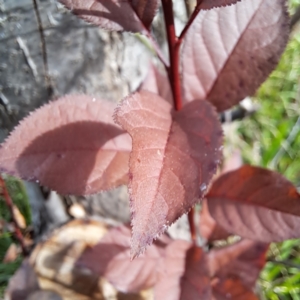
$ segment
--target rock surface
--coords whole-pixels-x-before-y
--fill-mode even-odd
[[[17,123],[30,112],[41,105],[62,95],[72,93],[86,93],[114,101],[119,101],[130,92],[137,88],[147,71],[150,52],[135,36],[130,34],[112,33],[99,29],[80,20],[65,9],[61,4],[53,0],[37,0],[37,10],[35,10],[33,0],[0,0],[0,141],[2,141]],[[40,26],[37,20],[37,11],[41,21]]]

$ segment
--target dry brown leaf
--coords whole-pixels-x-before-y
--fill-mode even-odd
[[[13,205],[13,211],[14,217],[19,227],[20,228],[25,229],[26,227],[26,221],[24,217],[21,213],[17,206],[15,205]]]
[[[18,248],[16,244],[12,243],[7,250],[3,260],[3,263],[8,263],[12,262],[16,260],[18,256]]]
[[[26,299],[27,300],[63,300],[60,295],[52,291],[46,291],[42,290],[40,291],[36,291],[30,294]],[[74,300],[76,300],[75,298]]]
[[[146,292],[131,294],[123,294],[119,292],[100,274],[99,261],[97,261],[102,255],[107,257],[111,254],[109,251],[101,254],[97,253],[96,257],[91,260],[83,260],[83,257],[88,258],[87,254],[95,253],[92,251],[106,235],[109,229],[108,225],[101,222],[86,220],[74,220],[54,232],[45,242],[38,245],[33,252],[30,258],[30,262],[32,263],[37,274],[40,285],[43,290],[51,290],[57,293],[65,300],[119,300],[123,299],[130,300],[151,300],[151,292]],[[117,271],[117,261],[112,262],[115,266],[110,265],[110,272]],[[129,253],[129,242],[130,236],[128,232],[125,239],[127,239],[126,243]],[[126,257],[129,268],[130,264],[129,254]],[[89,261],[89,265],[87,264],[83,265],[86,261]],[[119,241],[124,243],[124,238]],[[129,282],[131,278],[126,278]]]

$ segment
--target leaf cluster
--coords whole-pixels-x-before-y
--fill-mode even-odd
[[[85,195],[111,189],[124,184],[128,185],[132,218],[131,243],[127,227],[111,230],[101,241],[98,248],[92,249],[81,263],[95,268],[120,290],[130,292],[154,286],[155,299],[225,299],[229,294],[232,299],[257,299],[252,291],[259,272],[265,263],[265,255],[269,243],[299,237],[300,213],[300,195],[292,184],[279,174],[262,168],[245,166],[213,178],[222,159],[223,132],[217,112],[222,112],[237,104],[247,96],[252,95],[276,66],[288,40],[289,19],[284,0],[198,0],[195,10],[182,33],[177,38],[175,34],[172,1],[162,0],[168,39],[170,62],[166,62],[160,51],[155,50],[166,72],[150,65],[149,75],[136,92],[123,99],[116,109],[108,101],[85,95],[68,95],[41,107],[21,122],[0,148],[0,170],[28,180],[35,180],[63,194]],[[160,1],[130,0],[60,0],[64,5],[81,18],[108,30],[137,32],[146,35],[153,42],[150,27]],[[190,218],[193,243],[166,238],[159,239],[169,226],[205,197],[199,226]],[[209,242],[237,234],[244,239],[238,243],[207,253],[198,246],[195,232],[198,228]],[[128,257],[137,258],[130,264]]]

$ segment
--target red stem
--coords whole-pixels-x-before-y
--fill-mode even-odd
[[[194,217],[195,213],[194,207],[193,207],[188,214],[188,219],[190,228],[191,236],[193,242],[196,246],[197,236],[197,232],[196,230]]]
[[[178,43],[178,38],[176,37],[175,30],[173,10],[173,5],[172,0],[162,0],[162,4],[163,8],[167,35],[169,49],[170,67],[167,69],[173,95],[175,108],[176,110],[180,110],[182,107],[181,90],[181,86],[179,70],[179,57],[180,43]]]
[[[4,180],[0,174],[0,188],[1,188],[0,193],[0,195],[1,193],[5,200],[5,202],[10,212],[12,220],[14,224],[15,230],[14,234],[16,238],[19,242],[21,246],[24,256],[28,255],[28,251],[24,241],[24,237],[23,236],[20,228],[15,216],[13,208],[13,202],[9,194]]]
[[[189,19],[187,24],[178,38],[175,33],[174,17],[173,10],[173,5],[172,0],[162,0],[162,4],[164,12],[164,16],[166,28],[169,50],[170,64],[170,68],[165,64],[168,74],[172,90],[174,100],[175,110],[181,110],[182,106],[181,84],[179,68],[179,61],[180,47],[183,40],[188,30],[194,21],[201,9],[202,0],[198,0],[194,11]]]
[[[162,4],[164,13],[164,17],[166,28],[169,50],[170,67],[166,68],[168,72],[169,79],[172,89],[173,96],[175,109],[178,111],[182,108],[181,82],[180,78],[179,65],[179,59],[180,47],[183,40],[188,30],[198,14],[201,9],[200,7],[202,0],[197,0],[197,5],[193,13],[181,34],[178,39],[176,36],[175,31],[173,8],[172,0],[162,0]],[[194,208],[192,208],[188,215],[189,222],[191,235],[193,243],[196,244],[197,237],[197,233],[194,218]]]
[[[164,66],[165,68],[169,68],[169,64],[165,58],[161,50],[157,44],[156,40],[155,40],[150,31],[145,28],[144,27],[144,32],[143,32],[148,39],[152,45],[153,49],[155,52],[158,58]]]
[[[180,35],[178,39],[178,43],[181,44],[188,30],[194,21],[201,9],[200,7],[202,2],[203,1],[198,1],[198,2],[192,14],[183,30]]]

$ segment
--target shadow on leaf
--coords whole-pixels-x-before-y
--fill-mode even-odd
[[[125,133],[116,126],[99,122],[87,122],[78,122],[69,124],[47,132],[35,139],[21,154],[17,159],[16,166],[19,174],[24,178],[31,180],[38,180],[43,184],[64,194],[88,194],[95,193],[101,190],[109,189],[127,182],[127,166],[129,153],[123,152],[119,152],[113,139]]]

